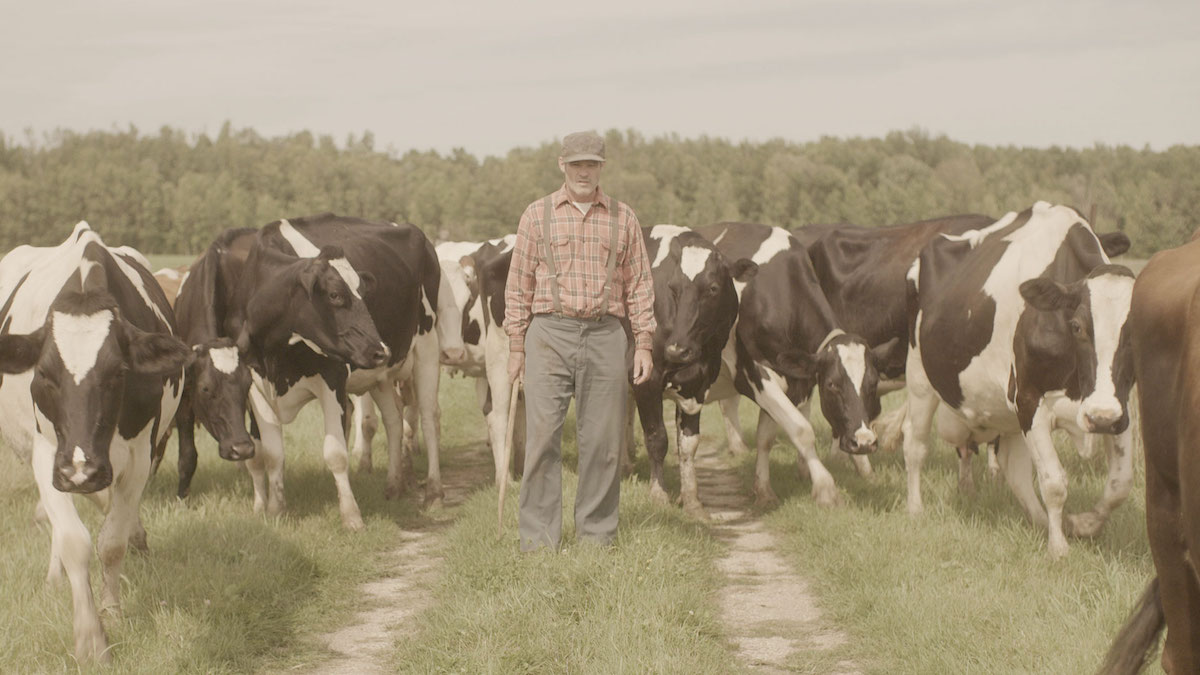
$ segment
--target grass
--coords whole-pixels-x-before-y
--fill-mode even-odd
[[[1071,552],[1057,563],[1047,556],[1045,531],[1033,528],[1002,479],[990,481],[979,458],[973,468],[978,494],[971,498],[957,491],[957,456],[940,442],[933,447],[923,469],[924,515],[914,518],[906,514],[903,456],[899,453],[872,456],[876,476],[861,479],[847,462],[826,462],[841,489],[844,505],[833,509],[817,508],[808,496],[810,484],[797,478],[795,450],[780,440],[771,451],[772,481],[783,505],[764,515],[768,527],[778,535],[784,555],[813,582],[824,612],[851,635],[852,658],[870,673],[1085,673],[1093,671],[1138,595],[1154,573],[1144,529],[1144,472],[1140,455],[1135,461],[1137,476],[1133,494],[1114,514],[1094,540],[1071,539]],[[1059,445],[1069,480],[1068,512],[1088,510],[1100,494],[1107,474],[1104,459],[1082,460],[1069,446]],[[753,459],[737,462],[748,491],[753,485]],[[818,447],[829,447],[829,426],[817,420]],[[753,412],[743,406],[743,428],[752,429]],[[719,434],[718,419],[712,419],[704,432]]]
[[[444,557],[430,607],[387,657],[396,672],[527,673],[727,673],[741,670],[721,628],[717,599],[720,577],[714,562],[723,550],[707,525],[648,501],[648,464],[642,450],[635,478],[623,484],[621,536],[612,550],[575,544],[567,510],[563,553],[519,554],[515,529],[515,491],[511,491],[504,538],[495,538],[495,487],[487,486],[447,513],[424,513],[413,500],[383,500],[382,438],[376,439],[376,473],[351,477],[368,528],[357,535],[342,530],[335,491],[319,452],[321,434],[311,408],[288,430],[287,514],[275,521],[252,515],[250,482],[244,471],[217,458],[212,442],[205,440],[191,499],[176,501],[174,445],[142,502],[151,548],[149,555],[131,553],[126,562],[122,618],[105,620],[115,662],[105,673],[215,673],[278,672],[315,665],[331,656],[317,636],[346,624],[359,605],[358,585],[391,573],[385,553],[399,545],[400,532],[452,520],[442,539]],[[1045,534],[1030,525],[1005,485],[989,481],[977,459],[975,498],[957,494],[957,461],[951,449],[934,447],[924,471],[925,515],[914,519],[906,515],[902,456],[873,456],[876,478],[860,479],[847,463],[828,461],[845,503],[830,510],[813,506],[807,481],[796,477],[795,451],[781,440],[772,452],[772,482],[783,504],[761,515],[780,543],[782,553],[812,585],[825,617],[847,633],[851,641],[836,651],[869,673],[1086,673],[1094,669],[1117,627],[1153,572],[1145,537],[1141,459],[1134,492],[1095,540],[1074,540],[1067,558],[1054,563],[1047,558]],[[43,587],[49,540],[45,528],[30,524],[36,496],[27,468],[10,453],[0,453],[0,535],[7,544],[0,550],[0,627],[0,672],[72,672],[70,591]],[[443,472],[453,471],[455,457],[482,444],[485,434],[469,380],[443,379]],[[1097,498],[1106,475],[1102,459],[1083,461],[1067,450],[1061,452],[1070,480],[1069,510],[1083,510]],[[574,498],[574,440],[570,424],[564,437],[566,505]],[[718,410],[712,406],[703,415],[705,440],[724,446]],[[832,665],[798,659],[789,665],[795,672],[822,672]],[[732,462],[751,492],[753,463],[747,458]],[[817,418],[818,448],[829,448],[829,428]],[[743,428],[752,430],[757,408],[742,404]],[[667,471],[668,489],[679,491],[673,451]],[[79,505],[94,533],[99,520],[95,508]],[[98,589],[98,563],[93,562],[93,587]]]

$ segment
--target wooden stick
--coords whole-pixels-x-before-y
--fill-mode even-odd
[[[510,394],[510,399],[506,429],[505,442],[502,452],[502,477],[499,487],[497,532],[498,536],[503,535],[503,520],[506,492],[508,483],[515,429],[515,419],[521,383],[519,378],[513,381]]]

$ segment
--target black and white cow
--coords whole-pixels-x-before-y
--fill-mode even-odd
[[[96,547],[104,568],[100,608],[118,610],[121,568],[130,537],[139,529],[138,509],[156,447],[160,450],[181,394],[183,371],[192,354],[175,335],[172,311],[141,255],[129,248],[110,248],[82,221],[67,240],[53,248],[17,247],[0,261],[0,378],[0,427],[9,445],[20,453],[30,452],[41,503],[53,529],[48,582],[61,581],[64,570],[71,586],[74,609],[74,651],[78,661],[109,660],[107,641],[93,599],[88,571],[92,548],[89,532],[77,513],[72,494],[106,491],[108,508]]]
[[[227,303],[257,236],[257,229],[237,228],[222,232],[190,267],[178,284],[174,305],[180,336],[195,351],[197,358],[189,368],[187,383],[176,419],[178,433],[179,475],[177,494],[181,499],[188,495],[198,459],[195,443],[195,423],[198,419],[217,442],[219,455],[224,459],[232,461],[248,459],[254,455],[254,442],[246,430],[246,401],[251,383],[250,370],[242,364],[234,340],[237,336],[227,334],[224,321],[229,312]]]
[[[656,331],[652,351],[654,366],[650,379],[633,387],[651,466],[651,498],[664,504],[669,501],[663,482],[663,463],[669,446],[662,412],[664,394],[675,401],[682,502],[685,512],[702,517],[706,514],[699,498],[694,460],[699,443],[701,409],[721,373],[722,357],[738,314],[738,298],[733,279],[746,283],[757,271],[757,265],[745,258],[730,265],[713,244],[689,228],[672,225],[658,225],[642,230],[654,278]]]
[[[1060,557],[1069,550],[1062,526],[1067,481],[1050,436],[1053,428],[1074,425],[1086,432],[1116,434],[1115,447],[1109,454],[1109,479],[1094,511],[1068,517],[1075,534],[1094,535],[1109,514],[1129,493],[1133,476],[1127,400],[1134,380],[1123,335],[1134,279],[1129,269],[1109,264],[1105,241],[1113,251],[1128,248],[1128,239],[1118,233],[1100,239],[1075,209],[1039,202],[1021,214],[1011,213],[981,231],[937,238],[928,245],[910,271],[910,348],[907,367],[908,398],[903,425],[909,513],[921,513],[920,470],[925,456],[932,420],[941,402],[948,413],[938,417],[940,435],[952,443],[999,440],[999,457],[1010,487],[1035,524],[1048,526],[1050,555]],[[1037,471],[1043,506],[1033,488],[1032,469]]]
[[[344,252],[346,263],[338,265],[353,293],[358,291],[357,277],[372,279],[373,292],[364,294],[365,305],[391,355],[386,361],[368,369],[356,363],[348,378],[344,365],[336,367],[315,348],[306,358],[326,362],[315,373],[300,372],[294,396],[278,390],[277,401],[291,409],[313,398],[319,399],[330,421],[341,414],[347,403],[346,394],[370,394],[380,412],[388,438],[389,464],[385,495],[392,498],[403,492],[405,463],[402,402],[396,394],[396,386],[412,382],[428,461],[425,501],[429,505],[437,505],[443,497],[439,461],[440,413],[437,400],[441,362],[457,362],[462,360],[460,317],[431,243],[420,229],[410,224],[380,223],[322,213],[317,216],[279,221],[263,228],[259,238],[272,247],[304,257],[319,257],[323,248],[336,243]],[[347,442],[342,434],[331,440],[327,427],[326,452],[345,452]],[[251,392],[255,414],[271,400]]]
[[[755,491],[759,502],[777,502],[769,481],[769,451],[777,430],[781,427],[798,450],[802,468],[811,476],[813,497],[821,505],[832,505],[838,500],[833,478],[815,453],[813,428],[796,405],[807,404],[814,386],[819,387],[821,407],[840,449],[856,457],[875,451],[878,439],[868,425],[879,412],[877,353],[860,338],[844,331],[825,298],[803,245],[785,229],[756,224],[722,223],[698,229],[728,261],[746,258],[758,264],[758,273],[746,283],[734,282],[739,296],[739,312],[734,332],[722,355],[725,376],[731,376],[736,391],[754,400],[761,408],[758,426]],[[710,400],[730,395],[719,379],[709,396]]]

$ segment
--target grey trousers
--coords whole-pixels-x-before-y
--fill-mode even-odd
[[[525,336],[526,455],[519,501],[519,527],[521,551],[528,551],[543,547],[558,548],[562,537],[562,476],[561,443],[564,420],[573,395],[576,400],[576,424],[579,458],[575,521],[577,538],[603,544],[612,543],[617,531],[620,478],[619,457],[624,428],[632,355],[625,329],[616,317],[590,320],[550,315],[535,315]]]

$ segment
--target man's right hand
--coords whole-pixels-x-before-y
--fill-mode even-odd
[[[510,351],[508,362],[508,374],[510,382],[514,382],[519,379],[523,379],[523,374],[525,359],[524,352]]]

